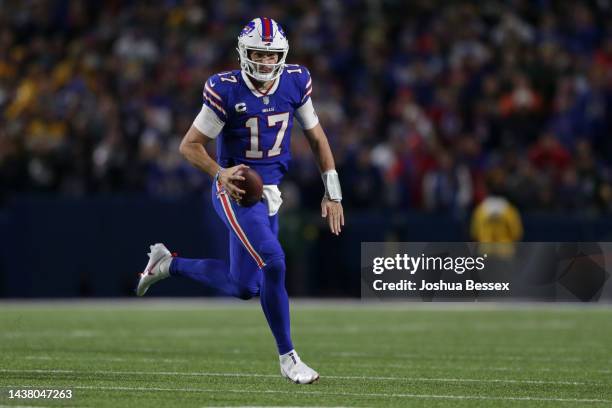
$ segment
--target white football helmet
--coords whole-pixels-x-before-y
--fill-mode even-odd
[[[256,80],[264,82],[273,80],[280,76],[284,68],[289,46],[286,36],[282,28],[271,18],[261,17],[263,18],[255,18],[246,25],[238,36],[238,43],[237,50],[239,54],[241,69],[247,74]],[[249,51],[253,50],[271,52],[276,52],[280,54],[277,63],[273,64],[266,64],[253,61],[249,58]]]

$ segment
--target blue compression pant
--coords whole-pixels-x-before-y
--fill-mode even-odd
[[[174,258],[170,266],[170,275],[181,276],[197,281],[223,295],[246,299],[259,295],[262,308],[277,344],[279,354],[285,354],[293,349],[290,332],[289,302],[285,286],[285,260],[284,253],[278,239],[278,215],[268,217],[268,206],[262,201],[251,207],[242,207],[236,204],[222,188],[215,182],[212,189],[212,200],[216,213],[223,221],[230,232],[230,257],[229,262],[213,259],[198,259]]]

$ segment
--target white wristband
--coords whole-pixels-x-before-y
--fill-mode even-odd
[[[330,200],[338,202],[342,200],[342,193],[341,189],[338,175],[337,171],[334,169],[322,173],[322,177],[325,188],[325,196]]]

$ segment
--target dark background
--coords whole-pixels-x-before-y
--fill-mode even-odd
[[[331,236],[318,215],[323,186],[306,142],[296,125],[292,139],[293,165],[282,187],[285,201],[281,216],[281,237],[288,259],[288,290],[295,295],[328,296],[359,296],[359,242],[364,241],[469,241],[469,218],[474,206],[492,193],[506,197],[519,209],[525,229],[524,241],[572,241],[609,240],[612,223],[612,32],[612,7],[609,2],[514,1],[462,2],[418,1],[290,1],[274,6],[252,1],[182,2],[0,1],[0,297],[128,296],[138,273],[145,267],[148,244],[162,241],[185,257],[225,257],[226,232],[210,207],[208,178],[189,166],[179,155],[177,145],[200,108],[203,82],[213,73],[238,67],[235,45],[238,32],[252,18],[264,15],[277,19],[291,40],[288,62],[308,65],[313,77],[313,100],[336,157],[344,193],[347,225],[340,239]],[[169,295],[200,295],[205,290],[178,280],[154,287],[153,293]]]

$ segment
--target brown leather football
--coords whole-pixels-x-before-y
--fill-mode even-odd
[[[239,171],[239,174],[246,178],[244,181],[236,181],[235,185],[239,188],[245,191],[245,193],[242,198],[238,203],[242,206],[247,207],[253,206],[262,199],[263,191],[263,181],[257,172],[250,168],[244,168]]]

